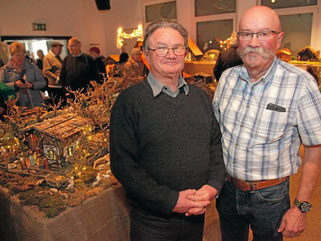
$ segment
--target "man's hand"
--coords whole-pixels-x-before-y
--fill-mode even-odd
[[[186,212],[186,216],[193,215],[199,215],[205,213],[206,209],[206,208],[210,203],[210,202],[217,194],[218,193],[216,189],[208,185],[203,185],[199,190],[198,189],[194,195],[188,195],[187,197],[189,200],[197,202],[208,201],[208,205],[201,207],[196,207],[189,209],[187,213]]]
[[[304,231],[306,224],[306,214],[303,214],[296,206],[292,206],[285,214],[282,219],[282,221],[278,230],[278,232],[282,232],[283,236],[287,238],[297,237],[298,236]]]
[[[179,193],[179,197],[176,205],[174,209],[173,208],[173,212],[182,213],[188,213],[188,211],[192,208],[203,208],[208,205],[209,205],[210,201],[206,200],[196,201],[190,200],[186,197],[189,195],[194,195],[196,194],[196,190],[188,189],[189,190],[180,191]]]

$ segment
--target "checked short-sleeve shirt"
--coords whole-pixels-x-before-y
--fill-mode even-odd
[[[299,155],[299,150],[301,143],[305,145],[316,145],[321,144],[321,94],[312,76],[305,71],[275,58],[273,63],[265,76],[256,82],[251,82],[247,71],[242,65],[229,69],[223,73],[215,94],[213,105],[216,117],[221,126],[223,154],[227,172],[232,176],[244,180],[264,180],[284,177],[296,173],[300,165],[301,159]]]

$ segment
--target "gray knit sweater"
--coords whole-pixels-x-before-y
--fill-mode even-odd
[[[220,191],[224,182],[225,174],[225,169],[222,156],[220,139],[221,135],[218,123],[215,118],[211,104],[207,94],[195,86],[191,86],[188,95],[182,92],[175,99],[163,93],[153,98],[152,89],[146,80],[127,89],[120,94],[115,103],[112,110],[110,129],[111,170],[115,176],[126,189],[128,197],[133,205],[145,210],[167,215],[171,213],[177,202],[180,191],[187,189],[198,189],[207,183]]]

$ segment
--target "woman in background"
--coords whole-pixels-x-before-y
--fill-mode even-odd
[[[131,55],[129,59],[124,66],[123,71],[123,75],[125,84],[129,87],[130,86],[136,84],[140,82],[146,77],[145,75],[144,68],[145,68],[141,58],[141,49],[139,48],[133,48],[131,52]]]
[[[7,64],[0,69],[0,82],[4,83],[8,86],[15,90],[19,94],[19,98],[17,104],[20,106],[26,106],[30,108],[43,105],[44,101],[40,91],[42,89],[46,86],[46,82],[42,74],[37,66],[29,61],[25,57],[26,52],[25,47],[22,43],[18,42],[13,42],[9,47],[9,51],[12,58]]]
[[[100,77],[100,80],[103,80],[103,76],[104,77],[106,76],[106,72],[105,65],[103,61],[102,56],[100,54],[100,49],[97,47],[91,47],[89,50],[90,54],[93,58],[97,66]]]

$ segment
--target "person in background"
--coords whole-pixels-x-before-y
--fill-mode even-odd
[[[5,65],[2,59],[0,57],[0,68]]]
[[[123,73],[124,81],[128,87],[129,86],[140,82],[146,77],[144,74],[144,65],[141,59],[141,49],[139,48],[133,48],[131,52],[130,58],[128,60],[125,64],[123,69]]]
[[[213,71],[216,81],[219,81],[219,79],[224,70],[225,70],[232,67],[243,64],[242,60],[237,53],[237,36],[235,32],[234,31],[231,35],[230,40],[230,48],[219,53],[219,55],[216,61],[216,63]]]
[[[142,61],[144,65],[143,72],[144,76],[147,76],[149,72],[150,67],[142,51],[142,49],[143,41],[140,41],[140,40],[136,42],[134,46],[134,48],[139,48],[141,51],[141,61]]]
[[[1,121],[5,121],[4,116],[6,114],[7,108],[6,101],[10,98],[14,98],[14,89],[10,88],[9,86],[2,82],[0,82],[0,119]]]
[[[35,60],[33,52],[32,55],[28,49],[25,53],[25,59],[26,59],[32,63],[35,63]]]
[[[68,48],[70,55],[64,58],[62,64],[62,68],[60,74],[60,82],[65,88],[68,87],[72,90],[82,90],[82,92],[86,92],[87,89],[90,84],[90,81],[98,81],[99,77],[98,70],[95,62],[91,56],[81,51],[81,43],[79,39],[74,37],[68,40]],[[73,95],[69,95],[70,98],[73,98]]]
[[[126,52],[124,52],[120,54],[119,60],[118,62],[114,64],[113,68],[109,71],[108,75],[112,77],[122,77],[123,75],[124,66],[128,60],[129,56]]]
[[[93,58],[94,59],[97,66],[100,77],[100,79],[102,82],[105,76],[106,78],[106,70],[105,65],[103,61],[102,56],[100,54],[100,49],[97,47],[91,47],[89,50],[90,54]]]
[[[43,105],[44,101],[40,91],[42,89],[46,86],[46,82],[42,74],[37,66],[29,61],[25,57],[25,47],[22,43],[18,42],[13,42],[9,47],[9,51],[12,58],[5,66],[0,69],[0,82],[6,83],[10,87],[15,90],[19,93],[19,98],[17,104],[20,106],[26,106],[30,108]]]
[[[166,20],[161,20],[152,23],[146,28],[143,47],[145,56],[151,67],[151,71],[146,79],[141,82],[122,91],[118,97],[112,109],[110,127],[110,141],[111,169],[113,173],[126,190],[130,205],[130,231],[131,241],[202,241],[204,222],[204,213],[211,200],[219,193],[224,182],[225,176],[224,164],[222,158],[219,126],[215,118],[209,98],[205,92],[195,86],[187,84],[181,75],[184,65],[184,61],[188,40],[187,32],[179,23]]]
[[[36,64],[40,70],[43,70],[43,64],[44,54],[42,50],[41,49],[37,51],[38,60],[37,58],[36,63]]]
[[[109,56],[107,56],[104,60],[105,67],[107,75],[110,71],[111,71],[113,67],[116,63],[117,62],[113,57]],[[111,77],[109,74],[108,77]]]
[[[307,72],[311,74],[316,81],[316,82],[319,87],[320,83],[320,80],[316,72],[311,65],[308,65],[306,69]]]
[[[64,100],[64,94],[63,87],[60,83],[60,78],[59,77],[62,65],[62,60],[60,56],[60,55],[62,51],[63,44],[57,41],[55,41],[51,43],[51,48],[46,56],[44,57],[43,62],[43,74],[48,80],[48,88],[49,94],[52,99],[54,103],[58,103],[60,99]]]
[[[220,124],[222,133],[223,153],[227,174],[227,180],[219,197],[216,204],[220,219],[222,237],[223,241],[237,240],[242,241],[248,240],[249,225],[253,232],[253,240],[268,241],[283,240],[283,237],[296,237],[304,231],[306,224],[306,218],[311,208],[310,199],[320,172],[321,150],[321,94],[313,77],[304,70],[282,61],[275,56],[276,50],[281,46],[284,33],[282,29],[279,17],[275,11],[265,6],[256,6],[247,10],[241,18],[239,23],[238,42],[238,52],[244,64],[225,70],[220,79],[215,93],[213,105],[217,119]],[[297,173],[301,163],[299,152],[302,143],[304,147],[304,151],[301,180],[294,202],[290,205],[289,188],[289,176]]]

